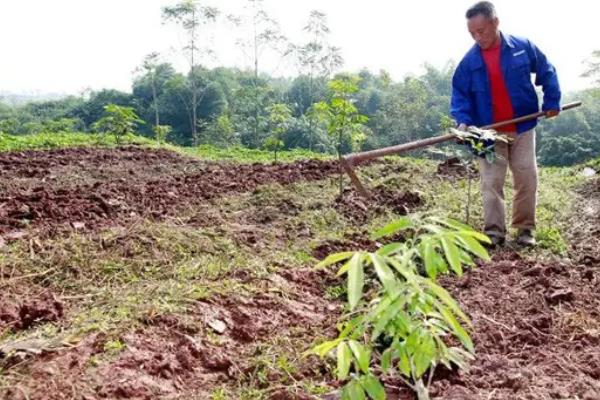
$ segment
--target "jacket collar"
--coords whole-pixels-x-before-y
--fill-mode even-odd
[[[474,44],[471,50],[473,56],[471,66],[472,71],[473,70],[485,67],[481,51],[481,49],[478,44]],[[506,35],[502,32],[500,32],[501,42],[501,48],[507,48],[513,49],[515,46],[512,36]]]

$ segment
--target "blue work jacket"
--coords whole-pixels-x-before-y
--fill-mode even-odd
[[[561,92],[555,68],[548,61],[545,55],[532,43],[527,39],[501,33],[501,66],[504,78],[513,108],[514,118],[540,111],[537,94],[531,80],[531,74],[535,73],[535,85],[543,87],[543,98],[542,111],[559,110],[560,106]],[[458,124],[463,123],[480,127],[494,123],[493,116],[492,99],[487,69],[479,45],[475,44],[467,53],[456,68],[452,82],[451,114]],[[522,133],[536,127],[537,119],[517,124],[517,133]]]

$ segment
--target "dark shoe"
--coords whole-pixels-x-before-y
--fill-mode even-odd
[[[503,236],[493,235],[488,235],[489,239],[490,239],[490,243],[485,245],[488,249],[492,249],[503,246],[505,242],[505,238]]]
[[[532,232],[530,229],[524,229],[519,231],[516,239],[516,243],[521,246],[526,247],[534,247],[536,244],[536,242]]]

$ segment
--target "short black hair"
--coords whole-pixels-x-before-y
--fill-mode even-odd
[[[466,13],[466,18],[469,19],[478,15],[482,15],[487,18],[494,18],[497,16],[495,6],[491,2],[487,1],[480,1],[468,9]]]

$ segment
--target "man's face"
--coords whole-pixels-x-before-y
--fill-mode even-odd
[[[498,29],[499,21],[497,17],[493,18],[488,18],[480,14],[468,19],[468,29],[471,35],[478,45],[484,50],[490,48],[496,41],[499,37],[499,31]]]

